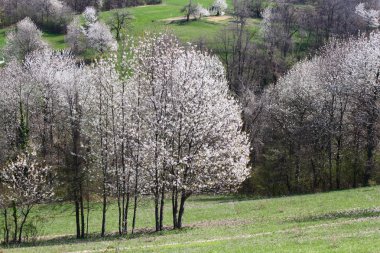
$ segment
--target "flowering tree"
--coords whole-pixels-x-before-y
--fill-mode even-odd
[[[196,7],[195,12],[195,16],[197,16],[200,20],[203,16],[204,17],[210,16],[210,12],[205,8],[201,5],[199,3]]]
[[[72,22],[67,26],[67,35],[65,36],[65,40],[68,44],[73,53],[80,53],[84,52],[87,46],[86,43],[87,43],[86,38],[86,33],[85,28],[81,26],[79,18],[74,18]]]
[[[103,23],[98,20],[96,9],[92,7],[87,7],[82,15],[85,21],[85,25],[83,27],[78,18],[74,19],[69,25],[67,30],[67,34],[65,38],[67,42],[70,46],[71,50],[76,53],[80,53],[84,52],[88,48],[94,49],[99,52],[104,52],[109,50],[113,51],[117,49],[117,43],[112,34],[109,27]]]
[[[22,60],[27,54],[32,52],[32,51],[41,49],[47,46],[42,40],[42,33],[37,27],[31,20],[30,18],[26,18],[21,21],[17,23],[15,31],[10,32],[7,36],[7,43],[5,47],[4,52],[7,58],[16,58]]]
[[[264,119],[266,123],[265,132],[262,137],[264,143],[273,143],[266,145],[264,167],[272,172],[274,177],[281,177],[288,192],[300,192],[306,189],[315,190],[319,187],[324,187],[328,189],[339,189],[350,183],[353,187],[369,184],[376,166],[374,159],[374,151],[377,145],[377,127],[379,114],[378,101],[379,68],[378,59],[380,52],[376,46],[380,37],[378,33],[372,33],[368,38],[363,36],[358,39],[350,39],[346,41],[332,40],[315,58],[298,63],[270,89],[266,93],[263,98],[264,104]]]
[[[29,75],[36,89],[34,95],[38,103],[36,121],[31,125],[38,129],[39,136],[36,139],[46,147],[50,147],[45,153],[44,149],[40,150],[40,154],[53,163],[61,168],[65,168],[61,175],[61,179],[66,183],[64,185],[67,192],[67,197],[72,200],[75,206],[76,230],[78,238],[83,238],[85,235],[84,195],[86,191],[85,182],[89,180],[88,169],[87,124],[86,117],[90,108],[87,104],[89,94],[90,74],[87,69],[81,64],[77,63],[76,59],[67,52],[55,52],[51,50],[47,50],[33,53],[27,56],[24,65],[25,70]]]
[[[246,167],[249,149],[246,137],[241,131],[240,109],[236,102],[228,95],[228,86],[224,76],[223,66],[217,58],[198,51],[191,47],[187,48],[181,46],[176,39],[168,35],[160,35],[146,39],[140,43],[136,50],[131,87],[139,89],[140,105],[143,111],[140,124],[142,145],[145,156],[143,162],[145,181],[151,183],[151,190],[155,197],[156,209],[156,229],[160,230],[162,226],[162,220],[164,200],[164,194],[169,188],[172,193],[173,205],[173,224],[175,228],[181,228],[185,202],[192,193],[214,190],[216,191],[231,190],[235,188],[246,178],[248,171]]]
[[[94,7],[88,6],[90,7],[86,7],[82,15],[83,15],[84,20],[86,25],[88,26],[98,21],[98,18],[96,9]]]
[[[101,60],[91,69],[91,82],[92,92],[90,97],[93,107],[90,113],[94,115],[88,120],[92,130],[88,134],[91,140],[95,166],[101,168],[101,172],[102,184],[101,189],[103,201],[101,236],[105,236],[106,228],[106,216],[108,197],[115,192],[118,198],[119,210],[119,233],[122,233],[122,214],[120,198],[122,193],[120,180],[123,176],[122,165],[121,160],[126,158],[121,151],[120,153],[120,148],[124,148],[121,142],[123,138],[122,124],[122,107],[122,88],[116,68],[115,64],[118,61],[112,57]]]
[[[24,225],[25,225],[29,214],[34,205],[51,200],[54,195],[53,192],[52,180],[53,178],[51,169],[48,167],[39,165],[29,154],[21,154],[14,162],[10,162],[1,172],[1,180],[7,191],[6,200],[13,207],[13,219],[14,225],[13,238],[13,242],[21,243],[22,239]]]
[[[380,12],[379,10],[371,9],[367,9],[365,3],[361,3],[357,5],[355,10],[356,14],[360,16],[367,24],[370,27],[374,28],[378,28],[380,25]]]
[[[192,46],[182,46],[177,39],[170,35],[161,34],[147,37],[136,43],[127,43],[122,56],[111,55],[88,66],[83,65],[67,52],[55,52],[51,50],[35,51],[27,55],[22,62],[16,61],[9,62],[1,71],[0,87],[5,90],[0,96],[1,123],[0,134],[5,137],[0,139],[2,159],[13,155],[12,149],[25,151],[31,143],[35,144],[37,153],[46,163],[58,169],[69,199],[74,202],[77,238],[84,238],[86,229],[84,198],[89,194],[90,184],[94,187],[93,192],[102,195],[103,201],[102,236],[106,231],[106,213],[110,197],[117,196],[119,215],[119,233],[127,233],[128,215],[132,209],[132,233],[135,229],[138,212],[138,202],[140,194],[150,194],[154,195],[156,230],[162,230],[165,200],[169,194],[172,198],[174,228],[182,228],[186,200],[194,193],[235,191],[248,174],[247,164],[249,149],[247,138],[241,131],[241,108],[229,93],[223,66],[216,57],[198,51]]]
[[[225,0],[215,0],[211,8],[214,13],[215,11],[215,15],[217,16],[221,16],[225,14],[224,13],[228,6]]]
[[[108,26],[100,22],[95,22],[89,26],[87,33],[87,42],[89,47],[96,50],[100,52],[104,52],[109,50],[113,51],[117,49],[117,43],[113,37],[113,36]]]

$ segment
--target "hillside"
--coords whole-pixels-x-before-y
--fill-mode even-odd
[[[129,29],[128,34],[138,36],[146,32],[170,31],[177,35],[182,41],[196,41],[201,38],[212,42],[215,36],[232,18],[228,15],[221,19],[216,17],[207,17],[199,20],[188,22],[180,22],[180,19],[184,17],[180,10],[185,5],[186,1],[176,0],[164,0],[162,4],[158,5],[138,6],[137,7],[125,8],[130,12],[133,17],[128,28]],[[64,35],[51,33],[45,31],[43,37],[54,49],[63,49],[67,46],[64,40]],[[0,29],[0,50],[5,44],[6,33],[9,28]],[[99,16],[101,20],[106,21],[111,17],[113,11],[109,11],[101,12]],[[201,4],[206,7],[211,5],[213,1],[211,0],[199,0],[194,2],[196,2]],[[227,1],[230,7],[232,5],[232,1]]]
[[[137,220],[139,231],[135,236],[129,236],[122,238],[116,236],[103,239],[96,237],[78,241],[69,236],[61,236],[72,234],[75,220],[71,204],[41,206],[33,211],[34,218],[38,213],[39,225],[43,224],[44,230],[41,241],[36,246],[25,244],[20,248],[12,249],[8,252],[103,252],[108,251],[161,252],[307,252],[378,252],[380,245],[380,187],[373,187],[327,193],[269,199],[253,199],[229,196],[200,196],[190,199],[185,216],[185,228],[180,231],[167,230],[159,233],[149,233],[154,223],[151,215],[153,211],[153,202],[146,200],[140,203],[140,213]],[[90,232],[95,232],[101,229],[95,226],[101,215],[101,205],[96,203],[90,213]],[[109,227],[115,227],[117,220],[116,205],[112,205],[108,211]],[[165,224],[170,224],[170,212],[166,216]]]

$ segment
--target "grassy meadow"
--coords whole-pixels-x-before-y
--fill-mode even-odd
[[[169,200],[167,201],[165,223],[169,229],[160,233],[152,233],[154,212],[152,200],[146,199],[140,201],[137,222],[138,232],[134,235],[129,235],[120,237],[112,234],[105,238],[100,238],[95,234],[86,240],[77,240],[73,238],[75,220],[73,207],[70,203],[40,206],[33,210],[33,218],[41,228],[39,241],[14,248],[3,249],[4,252],[79,252],[87,253],[98,252],[281,252],[380,252],[380,187],[358,189],[319,194],[267,199],[254,199],[236,196],[196,196],[191,198],[187,204],[185,215],[185,228],[179,231],[169,230],[171,216]],[[92,204],[90,213],[89,226],[89,232],[98,234],[100,230],[101,210],[100,204]],[[117,216],[116,205],[112,204],[108,211],[108,231],[112,232],[117,226]]]
[[[140,36],[146,32],[153,32],[168,31],[172,32],[185,42],[197,41],[201,38],[206,40],[211,43],[220,30],[232,20],[228,15],[222,19],[208,17],[198,20],[193,20],[189,22],[181,22],[178,20],[184,16],[180,10],[188,2],[184,0],[163,0],[163,3],[158,5],[150,5],[126,8],[131,14],[133,17],[129,24],[127,34],[135,36]],[[43,32],[43,38],[55,49],[62,49],[67,47],[64,38],[64,34],[56,34],[47,32]],[[111,18],[113,10],[99,13],[100,19],[105,22]],[[7,29],[0,29],[0,49],[5,45],[6,33]],[[205,7],[210,6],[213,2],[213,0],[197,0],[196,2],[201,4]],[[228,0],[227,3],[232,7],[232,0]],[[258,22],[252,22],[254,27]]]

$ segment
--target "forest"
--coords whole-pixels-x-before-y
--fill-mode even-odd
[[[380,180],[378,156],[380,93],[380,2],[376,0],[185,0],[0,0],[0,197],[2,246],[12,248],[41,241],[43,223],[55,222],[53,212],[66,206],[71,210],[70,235],[83,240],[96,236],[103,238],[115,235],[122,237],[138,235],[148,226],[141,227],[144,217],[150,220],[149,231],[164,234],[168,231],[187,231],[186,215],[195,219],[187,207],[195,202],[207,209],[202,198],[232,198],[231,203],[237,201],[329,192],[338,199],[341,190],[356,191],[361,194],[367,194],[353,188],[375,189]],[[379,204],[371,205],[362,210],[354,209],[346,212],[357,217],[377,219]],[[44,207],[55,209],[43,219]],[[341,208],[360,208],[355,206],[345,206]],[[362,209],[368,204],[359,202]]]

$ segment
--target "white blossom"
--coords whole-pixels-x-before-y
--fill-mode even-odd
[[[94,49],[100,52],[102,52],[110,50],[116,50],[117,48],[117,43],[112,34],[108,26],[100,22],[95,22],[89,26],[87,33],[87,42],[89,47]]]
[[[42,41],[42,33],[37,27],[28,17],[17,23],[15,31],[10,32],[7,36],[7,43],[5,47],[4,52],[7,58],[13,58],[22,59],[29,53],[35,50],[39,50],[45,48],[47,44]]]
[[[376,28],[380,26],[380,12],[379,10],[371,9],[367,9],[364,3],[361,3],[357,5],[355,10],[356,14],[360,16],[370,27]]]

